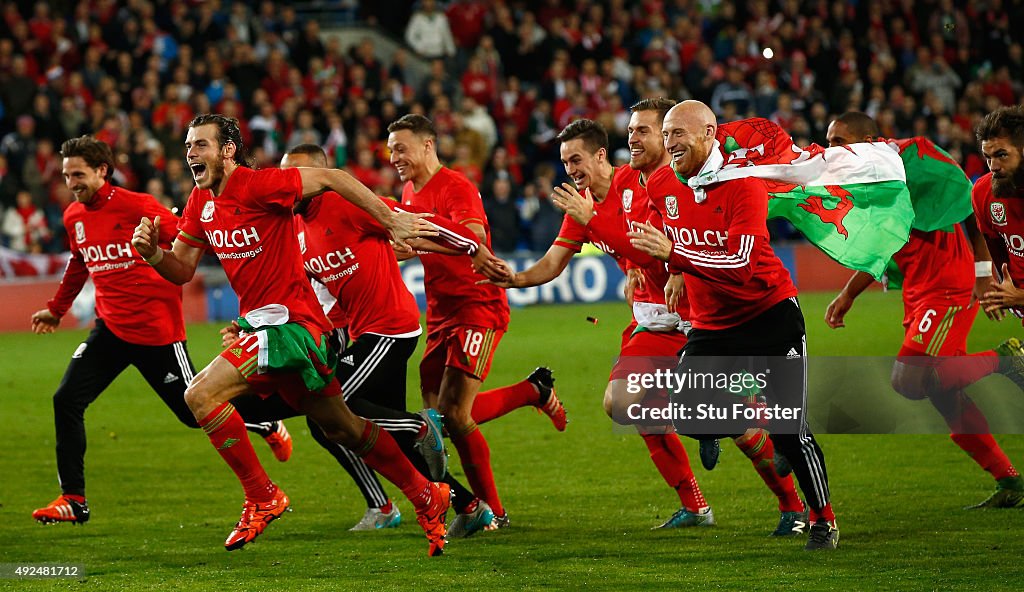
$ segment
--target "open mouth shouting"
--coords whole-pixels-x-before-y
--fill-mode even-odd
[[[201,162],[190,163],[190,169],[197,184],[201,184],[206,178],[208,174],[208,169],[207,165]]]

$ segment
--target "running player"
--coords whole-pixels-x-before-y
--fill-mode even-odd
[[[417,414],[406,412],[406,367],[422,333],[416,301],[405,285],[386,230],[368,214],[332,191],[303,202],[297,209],[299,242],[306,271],[328,294],[320,298],[326,309],[335,308],[348,322],[347,332],[352,343],[346,347],[335,369],[346,401],[355,414],[369,419],[389,431],[420,473],[445,482],[452,488],[457,515],[448,534],[449,538],[468,536],[490,526],[495,518],[491,509],[448,473],[440,432],[440,417],[435,409],[426,409]],[[389,526],[401,518],[370,468],[348,449],[328,440],[315,422],[307,419],[312,436],[344,466],[359,486],[370,507],[360,524]],[[414,243],[419,250],[440,250],[472,256],[474,268],[487,270],[492,255],[470,230],[437,216],[430,219],[437,228],[439,236]],[[291,148],[282,160],[281,167],[327,167],[327,156],[319,146],[307,144]],[[392,209],[399,207],[395,202],[384,200]]]
[[[520,406],[532,405],[547,413],[560,431],[565,425],[565,412],[554,392],[552,382],[546,382],[541,392],[528,380],[490,391],[487,395],[487,410],[475,406],[478,392],[489,371],[495,350],[508,326],[509,308],[504,291],[494,285],[477,285],[484,278],[462,260],[435,253],[419,255],[424,268],[427,303],[427,343],[420,369],[421,389],[425,406],[436,407],[442,412],[449,437],[458,450],[461,462],[474,494],[488,503],[496,515],[495,524],[499,527],[508,526],[508,515],[501,503],[491,468],[489,447],[478,426],[477,416],[485,415],[490,419]],[[489,228],[478,189],[464,176],[441,165],[436,152],[437,134],[431,121],[422,115],[408,114],[391,123],[388,128],[391,160],[403,182],[402,204],[427,210],[469,228],[483,245],[489,245]]]
[[[658,361],[665,361],[674,366],[674,358],[686,342],[688,304],[681,290],[676,291],[670,305],[662,288],[669,279],[663,264],[631,246],[625,233],[636,224],[647,221],[651,214],[645,181],[670,160],[659,138],[664,115],[675,103],[668,99],[646,99],[633,106],[628,132],[631,162],[614,170],[607,160],[608,142],[604,128],[592,120],[576,120],[560,133],[562,163],[576,187],[566,185],[556,189],[552,199],[568,212],[558,238],[541,260],[501,286],[526,287],[545,283],[557,277],[587,240],[612,256],[631,277],[633,320],[623,333],[620,355],[611,372],[604,396],[605,411],[617,423],[628,425],[638,423],[628,416],[628,409],[650,397],[663,397],[664,393],[629,392],[628,375],[655,372]],[[699,489],[679,437],[666,425],[637,426],[658,471],[679,496],[682,507],[660,526],[666,528],[714,524],[714,516]],[[735,443],[747,455],[780,502],[781,520],[773,535],[782,536],[801,533],[807,524],[804,509],[790,477],[778,477],[773,464],[774,449],[764,430],[754,430],[737,438]]]
[[[268,169],[256,171],[247,168],[237,120],[220,115],[200,115],[190,123],[185,143],[186,155],[196,183],[181,220],[181,230],[170,251],[158,247],[160,219],[142,218],[132,242],[141,256],[164,277],[178,285],[192,279],[202,253],[209,247],[218,255],[240,303],[240,328],[249,333],[227,348],[193,379],[186,392],[186,401],[213,444],[243,485],[246,497],[241,518],[225,542],[226,550],[239,549],[263,532],[269,522],[281,516],[290,503],[286,494],[271,481],[255,455],[240,418],[229,401],[247,391],[267,395],[276,391],[297,409],[314,419],[330,440],[348,447],[401,489],[412,502],[429,542],[428,555],[439,555],[444,550],[445,514],[451,501],[449,485],[431,483],[412,466],[387,432],[353,414],[343,400],[325,335],[331,328],[303,271],[292,210],[296,202],[331,189],[369,211],[399,241],[417,231],[432,228],[419,216],[394,214],[374,194],[342,171],[323,169]]]
[[[629,234],[635,247],[669,264],[669,272],[683,274],[690,307],[691,329],[680,361],[684,369],[693,363],[691,359],[706,356],[770,356],[766,373],[773,377],[765,392],[777,399],[782,395],[801,393],[806,407],[806,351],[803,319],[796,299],[797,291],[788,273],[767,242],[767,188],[757,179],[743,179],[715,184],[702,191],[701,200],[683,180],[722,160],[716,139],[717,123],[714,113],[702,102],[689,100],[672,107],[662,125],[663,142],[671,158],[671,167],[657,170],[648,181],[648,194],[660,228],[644,222]],[[823,454],[801,415],[798,433],[771,433],[773,444],[789,461],[810,507],[811,527],[806,549],[836,549],[839,535],[831,505]],[[686,421],[678,421],[677,430],[686,431]],[[693,237],[703,237],[695,250]]]
[[[969,508],[1011,507],[1024,500],[1024,484],[1019,474],[990,433],[989,425],[982,411],[964,391],[963,378],[978,380],[977,369],[988,369],[988,373],[998,371],[1001,359],[1007,367],[1012,355],[1010,341],[995,349],[972,354],[967,354],[967,338],[978,311],[976,299],[987,289],[992,274],[988,251],[972,216],[964,221],[971,237],[970,242],[959,224],[945,230],[930,231],[912,230],[907,244],[892,257],[903,275],[904,326],[905,336],[892,371],[892,386],[898,393],[912,400],[928,398],[950,427],[952,441],[996,479],[997,489],[989,498]],[[827,135],[830,146],[843,146],[851,143],[879,141],[879,129],[875,121],[863,112],[851,111],[839,116],[828,126]],[[873,277],[857,271],[827,308],[824,321],[833,329],[845,326],[845,318],[857,296],[873,283]],[[951,356],[965,356],[964,360],[953,359],[945,363]],[[926,196],[913,196],[918,201]]]
[[[56,295],[43,308],[32,315],[32,330],[38,334],[54,333],[88,278],[92,278],[96,293],[97,318],[94,329],[74,353],[53,399],[58,477],[62,494],[50,504],[33,512],[33,518],[43,523],[67,522],[84,524],[91,516],[85,493],[84,461],[86,446],[84,411],[130,365],[135,366],[148,383],[181,422],[191,428],[199,427],[184,400],[185,389],[195,372],[186,347],[181,287],[171,286],[140,259],[129,245],[138,218],[159,216],[168,221],[159,240],[166,247],[174,237],[176,217],[148,194],[132,192],[109,183],[114,169],[114,155],[107,144],[89,135],[67,140],[61,147],[64,181],[77,200],[64,211],[64,224],[71,243],[71,256]],[[283,423],[278,421],[261,425],[247,423],[246,427],[263,435],[278,459],[285,462],[291,454],[292,441]],[[139,316],[153,314],[153,323],[139,324]]]

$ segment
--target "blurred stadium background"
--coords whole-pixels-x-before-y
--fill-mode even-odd
[[[333,160],[383,196],[401,191],[385,147],[387,123],[408,111],[429,115],[438,127],[441,160],[478,183],[492,227],[495,250],[522,266],[548,248],[562,220],[546,196],[564,178],[554,136],[575,117],[597,118],[609,129],[615,163],[625,162],[627,107],[639,98],[658,95],[705,100],[724,122],[757,115],[778,122],[801,144],[821,143],[833,115],[855,108],[874,116],[886,137],[927,136],[953,156],[973,180],[986,172],[971,132],[980,116],[998,106],[1018,103],[1024,93],[1024,3],[1020,0],[725,0],[304,1],[57,0],[0,4],[0,331],[26,331],[29,317],[53,294],[67,255],[61,214],[72,198],[61,177],[60,143],[79,134],[93,133],[116,148],[116,183],[151,194],[180,209],[193,184],[182,157],[185,126],[196,113],[216,111],[237,117],[257,166],[274,166],[286,148],[305,141],[324,145]],[[597,401],[627,308],[578,304],[572,307],[517,310],[494,379],[513,380],[524,365],[560,359],[574,425],[565,454],[599,455],[624,475],[619,492],[586,491],[607,473],[578,467],[573,477],[549,457],[553,434],[523,446],[521,418],[494,430],[515,512],[528,514],[523,542],[503,536],[468,554],[484,571],[463,562],[443,585],[562,588],[683,581],[727,588],[767,582],[801,589],[826,581],[844,587],[945,588],[923,572],[941,565],[950,588],[995,589],[1010,582],[1022,547],[1009,518],[949,513],[988,491],[988,481],[941,436],[860,440],[824,439],[835,469],[845,548],[828,568],[786,550],[767,562],[752,533],[769,514],[741,519],[713,538],[734,539],[728,548],[685,547],[631,531],[673,508],[630,438],[613,435]],[[270,543],[256,546],[266,564],[245,578],[223,556],[196,572],[198,557],[219,552],[220,521],[177,517],[232,490],[228,478],[192,502],[133,469],[150,462],[182,467],[189,476],[214,466],[196,435],[180,429],[152,397],[138,409],[153,420],[164,448],[131,430],[132,408],[116,413],[140,383],[133,375],[96,405],[104,423],[89,421],[97,501],[111,520],[70,543],[76,557],[96,559],[102,588],[160,588],[176,578],[193,590],[229,581],[264,589],[261,577],[281,578]],[[1,534],[19,545],[0,544],[0,561],[53,558],[63,540],[56,529],[32,530],[27,508],[47,496],[53,487],[49,396],[80,333],[68,321],[58,343],[32,336],[0,335],[1,349],[12,354],[2,373],[8,399],[1,414],[6,449],[22,451],[5,457]],[[410,540],[368,543],[369,568],[358,562],[361,542],[335,541],[324,557],[353,553],[326,566],[315,558],[317,537],[341,537],[315,510],[293,532],[285,560],[299,569],[324,569],[313,582],[289,572],[289,587],[331,587],[325,576],[342,578],[367,568],[381,579],[361,581],[369,588],[403,585],[403,562],[415,557]],[[861,305],[860,330],[810,336],[812,354],[891,355],[900,337],[898,295],[875,295]],[[513,305],[585,303],[621,299],[621,274],[603,255],[578,258],[554,286],[509,292]],[[836,290],[848,276],[783,221],[772,222],[773,244],[804,293]],[[189,322],[233,318],[237,305],[213,259],[185,294]],[[303,482],[300,471],[287,468],[299,494],[333,488],[339,481],[329,465],[330,481]],[[1020,330],[982,321],[976,349]],[[705,477],[720,498],[734,486],[729,468]],[[152,532],[136,520],[152,498],[162,505]],[[744,477],[732,509],[746,511],[755,486]],[[403,268],[410,290],[422,297],[421,271],[415,262]],[[826,296],[815,296],[806,307],[809,328],[817,327]],[[72,313],[83,325],[92,319],[88,293]],[[190,325],[192,341],[210,340],[210,325]],[[552,492],[562,481],[573,493],[570,508],[564,496]],[[164,531],[174,528],[177,548],[168,551]],[[195,452],[196,461],[179,461],[174,450]],[[102,464],[121,462],[133,458],[121,474]],[[233,514],[235,506],[224,503],[208,514]],[[574,355],[540,356],[549,345]],[[646,500],[626,509],[615,496]],[[1019,460],[1020,442],[1009,442],[1006,451]],[[398,552],[396,561],[381,560],[375,551]],[[599,310],[600,328],[582,321]],[[922,453],[921,445],[942,451],[937,457]],[[593,362],[581,359],[599,341]],[[539,571],[521,578],[516,565]],[[972,485],[966,493],[946,479]],[[891,509],[892,495],[908,496]]]

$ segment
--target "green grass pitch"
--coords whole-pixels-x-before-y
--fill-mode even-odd
[[[515,309],[511,329],[499,347],[488,386],[518,381],[538,364],[551,365],[571,420],[567,432],[557,434],[544,416],[522,409],[484,426],[500,491],[511,515],[512,528],[450,543],[443,557],[431,559],[409,503],[400,501],[404,522],[400,529],[373,533],[347,532],[364,511],[362,500],[344,472],[312,441],[301,418],[287,420],[296,444],[291,462],[278,464],[261,441],[254,444],[272,477],[291,495],[294,509],[243,550],[227,554],[221,544],[240,513],[241,488],[201,432],[183,429],[133,370],[128,370],[87,412],[87,478],[92,520],[84,526],[34,524],[29,513],[57,495],[51,398],[68,358],[86,331],[64,328],[54,336],[0,335],[0,445],[0,564],[84,564],[85,578],[53,580],[0,579],[0,589],[181,590],[570,589],[803,589],[812,590],[1005,589],[1020,583],[1024,511],[963,511],[990,493],[993,481],[943,435],[822,436],[842,538],[836,553],[804,553],[801,540],[773,540],[766,537],[778,519],[775,502],[740,452],[724,442],[722,462],[712,473],[700,469],[693,441],[685,441],[702,487],[719,520],[717,528],[651,531],[678,507],[677,496],[662,483],[639,437],[615,433],[601,408],[602,392],[629,311],[621,304]],[[899,294],[867,293],[858,301],[843,331],[829,331],[821,320],[830,295],[804,295],[810,355],[893,355],[901,339]],[[979,317],[970,342],[975,351],[1024,331],[1015,319],[996,324]],[[191,353],[200,367],[218,351],[217,325],[196,325],[189,328]],[[1010,458],[1024,464],[1024,436],[999,437]],[[414,372],[410,375],[410,404],[418,400]]]

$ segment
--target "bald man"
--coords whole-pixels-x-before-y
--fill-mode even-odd
[[[720,169],[724,161],[714,113],[700,101],[684,101],[668,111],[662,126],[663,143],[671,158],[670,167],[656,171],[648,180],[648,196],[657,215],[630,234],[634,246],[667,263],[670,273],[681,275],[690,302],[692,326],[676,372],[682,377],[698,367],[720,373],[760,376],[768,379],[757,386],[770,405],[789,400],[806,408],[806,338],[803,318],[797,300],[797,291],[788,272],[768,244],[767,216],[768,194],[764,182],[749,177],[710,185],[696,194],[686,183],[687,178]],[[797,421],[788,423],[786,431],[777,430],[770,436],[778,452],[788,459],[810,507],[811,528],[806,550],[836,549],[840,537],[830,502],[827,474],[823,454],[801,413]],[[681,417],[674,422],[679,432],[696,429],[694,422]],[[673,403],[690,403],[693,389],[673,394]],[[711,391],[709,396],[716,397],[722,393]]]

